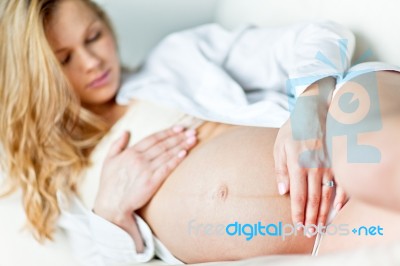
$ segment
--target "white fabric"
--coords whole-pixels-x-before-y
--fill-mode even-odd
[[[217,25],[208,25],[171,35],[158,45],[146,62],[142,70],[126,80],[119,92],[117,99],[118,104],[128,104],[131,98],[140,98],[179,109],[184,112],[202,119],[234,124],[270,127],[279,127],[289,118],[288,97],[296,97],[310,84],[316,80],[328,76],[333,76],[341,79],[348,68],[354,46],[354,38],[351,32],[332,22],[319,23],[300,24],[281,28],[258,28],[246,26],[232,32],[226,31]],[[144,254],[136,254],[134,242],[126,232],[89,211],[75,197],[70,204],[61,204],[62,212],[60,224],[67,232],[76,253],[83,265],[112,265],[117,263],[148,262],[155,254],[168,263],[179,263],[163,245],[153,236],[149,227],[140,217],[136,216],[146,247]],[[303,78],[307,81],[290,95],[286,94],[286,83],[289,78]],[[320,52],[337,67],[332,67],[314,57]],[[348,48],[341,53],[337,42],[342,39],[348,39]],[[66,202],[59,193],[60,202]]]
[[[78,260],[83,265],[107,266],[116,264],[136,262],[140,263],[149,261],[156,255],[164,261],[170,264],[183,264],[180,260],[176,259],[161,242],[153,235],[151,230],[145,221],[139,215],[134,215],[146,247],[144,252],[139,254],[135,252],[135,245],[131,237],[122,229],[90,211],[83,205],[77,197],[73,197],[71,203],[71,208],[62,207],[63,210],[58,225],[68,232],[68,237],[72,247],[72,251]],[[58,199],[64,197],[59,194]]]
[[[207,120],[235,124],[272,127],[280,127],[289,117],[289,97],[299,96],[310,83],[327,76],[339,76],[349,67],[355,44],[353,34],[338,24],[331,22],[296,24],[288,27],[270,28],[258,28],[251,26],[244,26],[232,32],[227,31],[215,24],[206,25],[190,30],[170,35],[155,48],[138,74],[134,75],[123,85],[117,98],[118,103],[127,104],[132,97],[151,100],[161,104],[179,109],[194,116]],[[295,92],[287,91],[286,83],[291,79],[306,78],[306,83],[298,87]],[[324,55],[335,67],[331,66],[315,57],[319,54]],[[340,51],[339,40],[347,40],[347,49]]]

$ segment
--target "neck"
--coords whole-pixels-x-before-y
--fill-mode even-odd
[[[115,101],[115,99],[110,100],[110,101],[100,105],[89,105],[91,106],[85,105],[84,107],[95,114],[96,114],[101,117],[111,126],[115,124],[119,119],[121,117],[122,117],[126,110],[125,106],[118,105]]]

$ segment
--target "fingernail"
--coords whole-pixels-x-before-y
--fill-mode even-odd
[[[187,151],[186,150],[182,150],[178,153],[177,157],[179,158],[183,158],[187,153]]]
[[[342,206],[341,202],[340,204],[339,202],[337,205],[336,203],[335,210],[337,213],[341,210]]]
[[[322,222],[321,221],[318,225],[318,229],[320,233],[325,233],[326,232],[326,228]]]
[[[307,229],[307,234],[306,234],[308,238],[309,238],[313,237],[314,231],[315,233],[315,228],[313,227],[311,227]]]
[[[283,182],[279,182],[278,185],[278,190],[280,195],[284,195],[286,192],[286,187],[284,183]]]
[[[296,225],[297,232],[298,231],[300,231],[303,225],[301,222],[298,222]]]
[[[179,132],[183,131],[184,127],[179,125],[177,125],[172,128],[172,129],[175,133],[179,133]]]
[[[187,144],[191,145],[195,143],[196,139],[196,137],[194,136],[189,137],[186,141],[187,143]]]
[[[189,129],[191,130],[187,130],[185,133],[186,136],[189,137],[194,136],[196,133],[197,132],[193,129]]]

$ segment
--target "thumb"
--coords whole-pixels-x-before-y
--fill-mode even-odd
[[[130,139],[130,133],[127,131],[125,131],[120,138],[117,139],[111,146],[106,157],[109,158],[113,157],[119,154],[126,149]]]
[[[334,207],[336,212],[339,212],[343,206],[347,203],[348,199],[348,198],[345,192],[342,188],[343,187],[337,186],[336,189],[336,193],[334,201],[333,206]]]

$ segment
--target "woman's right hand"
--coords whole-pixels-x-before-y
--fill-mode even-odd
[[[118,225],[125,219],[132,217],[132,213],[142,207],[151,199],[163,182],[185,157],[188,151],[196,145],[197,138],[195,130],[185,130],[180,125],[172,128],[155,133],[145,138],[131,147],[127,147],[130,137],[129,132],[125,132],[111,147],[105,160],[102,171],[100,184],[93,211],[98,215]]]

